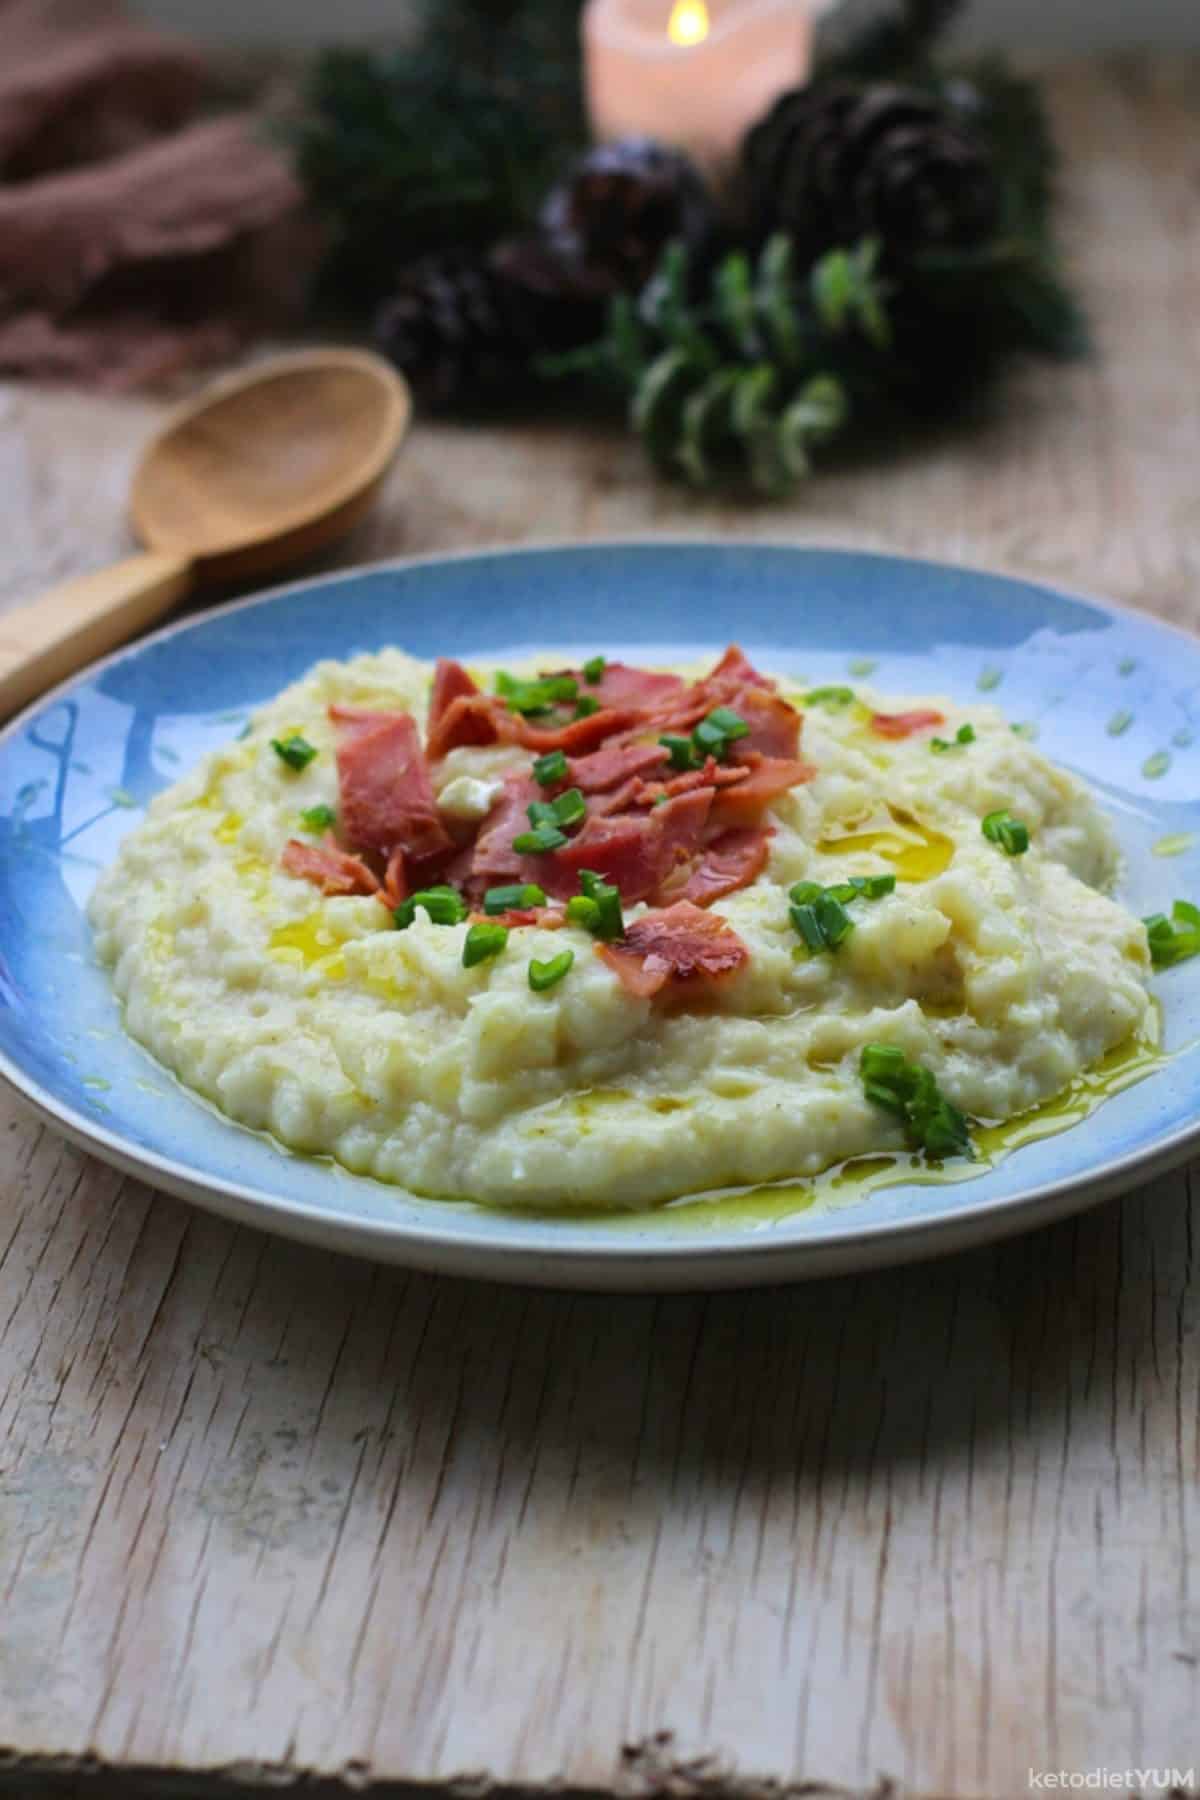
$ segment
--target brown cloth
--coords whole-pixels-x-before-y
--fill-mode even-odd
[[[161,380],[190,364],[226,355],[250,332],[278,326],[298,305],[315,245],[297,183],[256,115],[228,114],[196,118],[206,87],[202,59],[188,44],[126,20],[113,0],[0,0],[0,372],[62,377],[104,386],[130,387]]]

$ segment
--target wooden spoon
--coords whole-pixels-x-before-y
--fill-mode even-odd
[[[174,414],[145,451],[133,479],[131,521],[146,550],[110,567],[63,583],[26,606],[0,616],[0,716],[6,715],[165,615],[195,585],[261,575],[308,555],[343,536],[365,514],[409,425],[412,404],[403,378],[377,356],[353,350],[313,350],[274,359],[241,373]]]

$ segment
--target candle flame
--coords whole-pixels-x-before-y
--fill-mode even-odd
[[[701,42],[708,36],[710,28],[708,10],[705,0],[675,0],[668,23],[668,35],[674,44],[688,46]]]

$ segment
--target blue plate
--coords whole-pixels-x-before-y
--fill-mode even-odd
[[[851,552],[660,542],[522,550],[391,564],[300,584],[172,626],[97,667],[18,719],[0,740],[0,1070],[51,1122],[104,1159],[231,1217],[335,1247],[445,1271],[594,1287],[653,1288],[747,1284],[878,1264],[965,1245],[1058,1216],[1179,1161],[1200,1143],[1200,959],[1159,977],[1169,1059],[1148,1079],[1114,1096],[1082,1125],[1022,1149],[968,1184],[887,1186],[845,1208],[749,1218],[682,1208],[648,1218],[597,1222],[513,1215],[424,1199],[300,1156],[227,1122],[181,1088],[124,1035],[108,982],[92,955],[83,910],[94,880],[154,793],[239,729],[249,711],[321,659],[397,644],[419,656],[512,654],[531,648],[604,649],[650,660],[718,653],[732,637],[763,663],[827,683],[866,675],[884,691],[947,692],[964,703],[983,693],[1036,730],[1043,751],[1089,778],[1116,819],[1129,864],[1123,898],[1139,914],[1200,893],[1200,643],[1144,617],[989,573]],[[1169,860],[1152,850],[1163,839],[1192,836],[1191,845]]]

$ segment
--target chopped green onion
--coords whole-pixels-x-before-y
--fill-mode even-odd
[[[491,922],[477,922],[470,927],[464,939],[462,961],[463,967],[470,968],[502,952],[508,941],[509,929],[503,925]]]
[[[291,768],[296,771],[302,771],[317,755],[317,749],[299,734],[293,734],[285,740],[271,739],[271,745],[279,757]]]
[[[603,678],[606,666],[606,658],[602,655],[598,655],[591,658],[583,664],[582,671],[585,681],[593,685],[600,683]]]
[[[566,908],[566,918],[568,923],[580,926],[594,935],[598,935],[601,916],[599,904],[593,899],[582,894],[568,900]]]
[[[579,685],[573,676],[551,676],[528,680],[515,678],[504,671],[498,671],[495,678],[495,692],[505,700],[509,710],[528,716],[547,713],[556,704],[576,701]]]
[[[533,773],[535,781],[543,787],[554,785],[567,778],[568,769],[566,755],[561,748],[538,757],[533,764]]]
[[[658,743],[667,750],[671,767],[678,771],[684,772],[700,766],[702,759],[698,757],[690,738],[668,734],[658,738]]]
[[[1200,954],[1200,908],[1186,901],[1174,902],[1170,918],[1160,913],[1149,916],[1144,920],[1152,963],[1156,968],[1165,968]]]
[[[830,887],[827,891],[843,903],[856,898],[875,900],[895,892],[897,876],[889,874],[868,876],[851,876],[843,883]]]
[[[534,828],[545,827],[563,828],[581,822],[586,815],[586,804],[581,790],[572,787],[550,802],[540,801],[531,802],[526,809],[531,824]]]
[[[483,906],[485,913],[492,915],[501,914],[511,910],[521,910],[543,906],[546,901],[546,894],[541,887],[533,883],[527,883],[490,888],[484,893]]]
[[[984,836],[1004,849],[1009,856],[1016,856],[1025,853],[1029,849],[1030,839],[1028,829],[1022,822],[1016,819],[1007,810],[1001,809],[984,816],[981,827]]]
[[[336,817],[334,810],[329,806],[322,803],[301,811],[300,818],[303,828],[308,831],[316,833],[332,828]]]
[[[746,721],[728,707],[718,707],[695,727],[692,734],[692,742],[702,761],[704,755],[711,755],[718,760],[723,760],[731,742],[749,735],[750,728]]]
[[[586,817],[586,803],[580,788],[567,789],[554,800],[553,805],[556,821],[561,829],[579,823]]]
[[[592,695],[580,695],[576,703],[575,710],[575,718],[580,719],[592,716],[600,710],[600,702]]]
[[[856,699],[854,690],[845,686],[824,686],[809,691],[803,697],[806,705],[823,707],[829,709],[839,709],[851,705]]]
[[[530,831],[520,834],[512,840],[512,848],[519,854],[544,854],[560,848],[568,842],[566,834],[550,823],[539,823]]]
[[[568,922],[582,926],[592,934],[606,941],[618,939],[625,935],[619,889],[614,885],[605,882],[601,876],[592,871],[580,870],[580,883],[582,894],[571,899],[566,910]]]
[[[426,890],[420,890],[409,896],[394,909],[393,916],[397,928],[406,929],[413,923],[417,906],[424,909],[433,923],[440,925],[453,925],[461,923],[468,915],[468,907],[456,889],[447,885],[439,885]]]
[[[976,741],[976,733],[974,727],[967,722],[959,728],[953,740],[948,740],[938,737],[933,737],[930,741],[930,749],[936,753],[944,753],[959,747],[963,747]]]
[[[531,960],[528,969],[528,979],[530,988],[535,992],[543,992],[553,987],[567,974],[574,961],[574,951],[568,948],[547,961]]]
[[[909,1142],[936,1160],[958,1155],[973,1157],[966,1116],[942,1093],[932,1072],[912,1061],[897,1046],[875,1043],[864,1046],[860,1056],[860,1074],[867,1099],[904,1121]]]
[[[789,889],[789,918],[811,952],[833,951],[855,928],[855,920],[846,912],[846,904],[855,899],[877,899],[894,891],[896,880],[894,875],[853,876],[843,883],[827,888],[813,881],[799,881]]]

